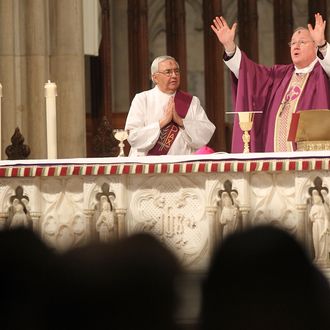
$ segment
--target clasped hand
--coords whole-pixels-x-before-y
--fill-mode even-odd
[[[174,97],[170,97],[169,101],[164,112],[164,116],[160,121],[160,128],[162,128],[172,121],[173,121],[181,127],[183,126],[183,120],[177,113],[175,109],[175,106]]]

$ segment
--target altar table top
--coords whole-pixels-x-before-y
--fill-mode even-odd
[[[253,153],[242,153],[238,154],[230,153],[217,153],[205,155],[156,156],[132,157],[77,158],[55,159],[4,160],[0,161],[0,177],[37,177],[60,176],[113,175],[160,174],[193,173],[249,172],[257,172],[264,171],[268,172],[285,171],[298,171],[329,170],[330,166],[330,151],[307,151],[302,152]]]

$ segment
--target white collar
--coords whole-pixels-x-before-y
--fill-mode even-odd
[[[171,94],[165,93],[159,89],[158,85],[155,85],[155,89],[161,94],[168,97],[175,96],[176,92],[175,92]]]
[[[298,69],[299,68],[295,67],[295,73],[308,73],[312,71],[314,67],[318,60],[316,57],[315,60],[306,67]]]

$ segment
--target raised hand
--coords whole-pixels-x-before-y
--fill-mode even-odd
[[[225,19],[221,16],[219,17],[215,17],[213,20],[213,25],[211,25],[211,27],[214,32],[217,36],[220,42],[224,47],[226,51],[234,51],[236,46],[234,41],[236,32],[237,23],[234,23],[231,28],[228,25]]]
[[[316,45],[317,46],[322,46],[325,42],[325,35],[326,21],[324,20],[323,19],[321,14],[317,13],[316,15],[315,13],[315,27],[313,28],[311,24],[308,24],[308,29],[312,38]]]

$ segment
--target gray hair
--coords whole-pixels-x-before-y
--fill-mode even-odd
[[[167,55],[161,55],[163,56],[159,56],[154,59],[151,65],[151,76],[153,76],[157,71],[158,73],[159,68],[159,64],[164,61],[169,60],[171,60],[175,61],[179,69],[179,65],[178,63],[175,59],[174,57]]]

